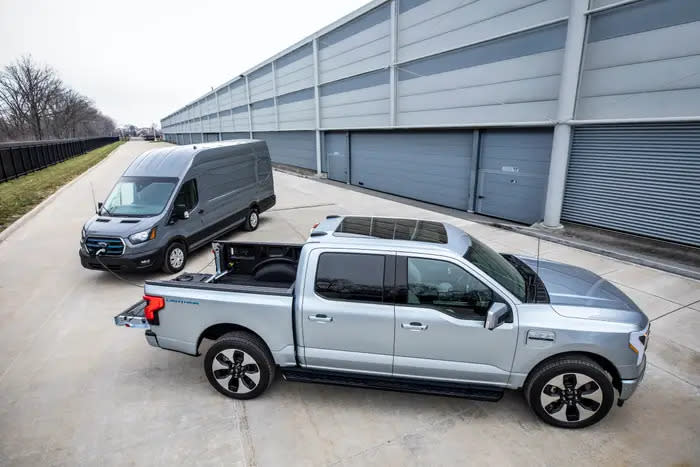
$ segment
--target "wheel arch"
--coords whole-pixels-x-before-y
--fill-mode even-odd
[[[167,249],[172,243],[177,242],[181,243],[185,246],[186,252],[188,255],[190,252],[190,246],[188,243],[187,238],[182,235],[178,234],[169,239],[166,244],[163,251],[167,250]]]
[[[568,351],[552,355],[549,356],[538,363],[531,368],[527,375],[524,382],[523,387],[526,388],[531,377],[540,367],[556,359],[568,357],[581,356],[589,358],[599,365],[607,372],[611,375],[612,379],[613,387],[620,393],[622,386],[620,373],[617,368],[610,360],[603,356],[592,352],[582,351]]]
[[[265,349],[272,357],[272,352],[264,339],[257,333],[247,327],[231,323],[217,323],[206,328],[200,335],[197,341],[196,348],[196,354],[200,356],[200,348],[202,340],[205,339],[215,340],[228,333],[236,331],[246,332],[254,336],[264,344]]]

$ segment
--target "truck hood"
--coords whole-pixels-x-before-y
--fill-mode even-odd
[[[152,217],[146,218],[122,217],[111,217],[95,215],[89,220],[84,225],[87,235],[95,235],[108,236],[127,237],[132,234],[145,230],[151,227],[154,223]]]
[[[544,284],[550,297],[550,303],[559,314],[569,317],[638,324],[643,324],[647,321],[646,317],[635,303],[614,285],[591,271],[578,267],[551,261],[543,260],[538,261],[534,258],[523,257],[517,256],[537,273]]]

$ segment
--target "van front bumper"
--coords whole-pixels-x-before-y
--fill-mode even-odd
[[[79,254],[82,266],[88,269],[99,270],[110,269],[108,270],[129,272],[140,271],[146,271],[161,268],[163,260],[163,250],[161,249],[146,252],[137,256],[108,256],[104,255],[97,258],[96,256],[87,254],[81,247]]]

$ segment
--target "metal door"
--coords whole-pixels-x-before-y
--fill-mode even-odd
[[[532,130],[488,130],[481,132],[479,163],[475,211],[490,216],[530,224],[540,221],[543,216],[552,143],[552,129],[534,129]]]
[[[395,345],[393,371],[394,376],[452,381],[506,385],[509,377],[517,341],[517,325],[513,322],[507,322],[492,330],[484,328],[484,319],[461,319],[450,314],[450,299],[455,290],[442,290],[434,303],[439,305],[410,304],[411,286],[405,286],[411,265],[408,257],[401,255],[397,257],[397,288],[405,288],[408,292],[407,304],[395,304]],[[448,273],[454,275],[461,273],[488,291],[488,286],[478,272],[447,258],[439,258],[411,254],[411,258],[456,268]],[[447,287],[443,282],[436,287]]]
[[[574,131],[562,215],[562,219],[696,246],[700,246],[700,123],[651,123],[647,124],[601,125],[578,127]]]
[[[301,316],[305,366],[312,368],[390,375],[392,371],[394,336],[394,307],[392,303],[383,303],[382,298],[385,274],[391,274],[393,284],[393,254],[387,255],[373,251],[330,249],[317,248],[310,253],[305,279]],[[380,290],[377,299],[367,298],[356,300],[343,296],[329,297],[327,292],[332,291],[339,295],[350,294],[354,291],[371,296],[374,283]],[[385,262],[390,262],[390,267],[385,267]]]
[[[328,170],[328,179],[344,182],[348,182],[348,167],[349,169],[348,158],[349,153],[348,148],[349,137],[347,133],[325,133],[325,148]]]
[[[473,132],[353,132],[350,136],[350,175],[352,184],[432,203],[464,210],[468,210]]]
[[[259,139],[266,141],[270,154],[273,163],[278,163],[315,170],[316,168],[316,147],[315,132],[311,131],[277,131],[275,132],[254,132],[253,137]]]

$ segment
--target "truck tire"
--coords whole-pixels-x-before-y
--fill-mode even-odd
[[[207,352],[204,359],[204,368],[207,378],[212,386],[223,395],[235,399],[252,399],[262,394],[271,384],[274,378],[275,364],[265,344],[257,337],[247,332],[241,331],[235,331],[221,336],[210,348]]]
[[[592,360],[584,356],[571,355],[553,359],[535,368],[528,378],[524,388],[524,395],[529,406],[539,418],[550,425],[566,428],[583,428],[596,423],[606,416],[614,403],[614,391],[610,376],[602,367]]]
[[[187,259],[187,249],[183,243],[176,241],[168,245],[165,251],[163,261],[162,269],[165,273],[172,274],[180,272],[184,269]]]
[[[257,229],[259,224],[259,211],[257,207],[251,207],[248,211],[245,223],[244,222],[244,227],[246,231],[253,231]]]

